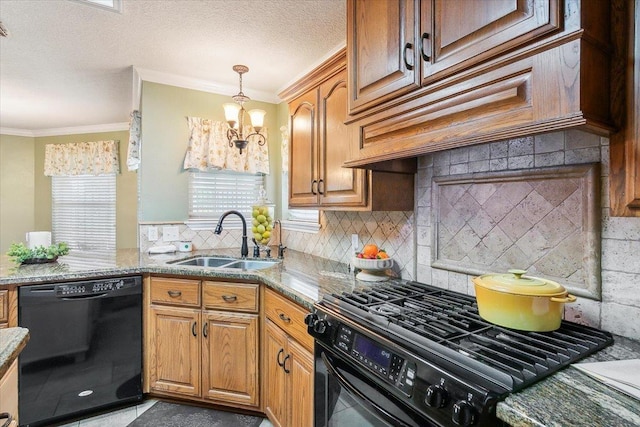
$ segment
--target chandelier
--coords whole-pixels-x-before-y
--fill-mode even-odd
[[[228,124],[227,136],[230,147],[236,146],[239,150],[241,154],[248,144],[249,138],[253,137],[257,138],[258,145],[262,146],[266,143],[266,139],[260,132],[262,129],[266,112],[263,110],[257,109],[249,110],[248,113],[253,131],[244,137],[245,111],[243,104],[247,101],[251,99],[242,92],[242,74],[248,72],[248,67],[244,65],[234,65],[233,70],[239,74],[239,84],[240,90],[238,94],[232,96],[234,103],[225,103],[223,106],[225,113],[225,119]]]

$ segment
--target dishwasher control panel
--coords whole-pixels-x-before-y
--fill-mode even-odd
[[[56,295],[62,297],[88,295],[101,294],[120,289],[125,286],[125,281],[122,279],[113,279],[111,280],[103,280],[87,282],[82,282],[62,284],[56,286],[55,291]]]

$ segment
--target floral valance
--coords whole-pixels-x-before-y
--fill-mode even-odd
[[[184,169],[194,169],[202,171],[222,169],[240,172],[269,174],[268,144],[260,146],[251,138],[247,147],[241,155],[235,146],[230,147],[226,136],[227,126],[226,122],[215,121],[196,117],[187,117],[190,133],[188,145],[184,161]],[[261,133],[268,139],[267,128],[262,128]],[[245,134],[249,133],[247,128]]]
[[[134,110],[130,116],[129,142],[127,156],[127,166],[129,171],[133,171],[138,169],[141,161],[140,155],[141,137],[141,115],[138,110]]]
[[[120,173],[119,162],[118,145],[119,141],[109,140],[111,141],[80,142],[78,143],[54,144],[46,144],[45,149],[44,174],[48,176],[73,175],[92,175],[115,174]]]

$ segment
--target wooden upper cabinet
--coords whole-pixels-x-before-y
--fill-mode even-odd
[[[612,107],[615,111],[615,116],[619,118],[620,130],[610,137],[610,173],[609,177],[610,215],[615,216],[640,217],[640,66],[639,62],[640,54],[640,0],[627,1],[614,1],[613,21],[627,23],[624,27],[628,32],[615,33],[615,42],[621,54],[617,57],[614,63],[614,79],[618,90],[614,90],[615,97],[612,103]]]
[[[290,145],[289,150],[290,160],[289,183],[289,205],[312,205],[317,204],[317,129],[316,130],[317,90],[312,90],[293,101],[289,104],[290,126]]]
[[[365,171],[361,169],[342,168],[343,163],[357,155],[358,147],[349,136],[347,127],[344,123],[347,117],[347,91],[346,72],[343,71],[322,84],[319,89],[320,108],[319,121],[319,129],[320,173],[318,181],[318,190],[321,206],[338,205],[351,205],[362,206],[366,205],[365,180]]]
[[[417,38],[419,4],[417,0],[381,1],[347,0],[347,36],[349,91],[349,113],[353,114],[419,87],[419,73],[416,69],[419,56],[415,45]]]
[[[561,12],[559,0],[496,0],[488,1],[466,0],[415,0],[383,1],[349,0],[347,12],[347,41],[350,90],[349,113],[353,115],[484,61],[534,40],[539,36],[559,30]]]
[[[466,0],[423,0],[420,5],[421,9],[420,30],[420,55],[422,63],[422,85],[426,84],[482,62],[508,50],[511,50],[529,42],[538,36],[558,30],[561,10],[558,0],[496,0],[488,1]]]

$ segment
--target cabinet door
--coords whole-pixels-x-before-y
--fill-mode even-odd
[[[289,206],[315,206],[318,202],[317,188],[318,184],[317,161],[317,90],[315,89],[292,101],[289,105],[290,119],[290,130],[289,153],[290,157],[289,168]]]
[[[0,380],[0,413],[5,412],[9,414],[16,420],[18,416],[18,375],[17,360],[15,360]]]
[[[200,396],[200,367],[201,361],[200,342],[200,311],[196,309],[167,308],[150,306],[150,323],[148,331],[147,344],[149,348],[149,376],[151,389],[159,391],[177,393],[190,396]]]
[[[254,314],[248,314],[208,311],[203,314],[204,318],[203,339],[203,377],[204,397],[221,401],[252,406],[257,406],[259,402],[258,369],[258,316]]]
[[[265,411],[269,419],[275,427],[284,427],[289,425],[287,416],[288,400],[295,397],[289,397],[286,392],[287,382],[287,377],[282,367],[287,349],[287,335],[270,321],[266,319],[265,338],[265,346],[263,347],[265,352],[263,368],[266,372],[265,383]]]
[[[291,417],[289,426],[313,426],[313,406],[314,384],[313,380],[314,374],[314,363],[313,354],[308,351],[293,340],[289,340],[288,345],[288,349],[290,357],[290,363],[285,363],[284,369],[288,376],[290,395],[295,397],[295,402],[291,400],[292,405],[290,411]]]
[[[488,1],[466,0],[421,0],[421,25],[420,46],[422,65],[423,85],[494,57],[504,52],[517,48],[530,42],[538,36],[560,29],[560,0],[496,0]]]
[[[344,123],[347,118],[347,95],[346,70],[320,85],[319,123],[320,175],[319,183],[320,205],[325,206],[337,205],[360,206],[366,205],[365,177],[365,171],[361,169],[343,168],[342,166],[345,161],[357,157],[359,149],[358,140],[350,139],[348,129]]]
[[[349,91],[349,112],[353,114],[419,87],[419,53],[415,44],[418,39],[418,0],[377,1],[357,0],[347,0],[347,39]]]

